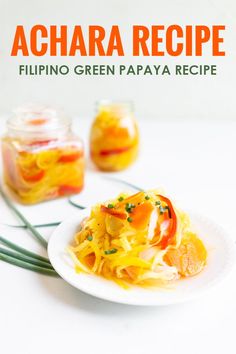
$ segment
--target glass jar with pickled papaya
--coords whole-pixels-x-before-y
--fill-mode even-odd
[[[99,169],[106,171],[118,171],[126,168],[135,161],[138,153],[139,141],[139,136],[137,124],[134,117],[132,104],[129,102],[114,102],[102,101],[98,103],[96,117],[92,125],[90,135],[90,154],[93,161]]]
[[[8,119],[7,124],[8,131],[2,140],[2,150],[4,179],[7,185],[14,191],[17,196],[19,201],[25,204],[32,204],[80,192],[82,190],[84,181],[84,153],[82,141],[71,132],[71,120],[59,111],[48,107],[28,106],[20,108],[15,111],[13,116]]]

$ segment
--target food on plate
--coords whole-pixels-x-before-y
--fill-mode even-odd
[[[118,171],[126,168],[135,161],[138,153],[139,139],[139,135],[136,121],[134,120],[132,105],[128,102],[105,102],[99,102],[97,115],[91,128],[90,137],[90,153],[93,161],[99,169],[106,171]]]
[[[63,196],[80,192],[83,187],[84,177],[84,156],[83,145],[80,139],[71,132],[70,123],[68,119],[52,109],[45,107],[26,107],[17,111],[16,115],[8,120],[8,132],[2,140],[2,148],[4,175],[6,184],[14,191],[20,202],[27,204],[31,204]]]
[[[207,257],[207,251],[202,241],[192,229],[188,215],[175,207],[170,199],[156,190],[146,192],[142,191],[132,195],[122,194],[116,198],[103,204],[98,204],[93,207],[88,218],[84,219],[74,238],[73,245],[69,246],[68,250],[74,262],[76,271],[99,275],[112,280],[125,287],[130,283],[142,286],[166,284],[183,277],[191,277],[202,271],[206,263]]]

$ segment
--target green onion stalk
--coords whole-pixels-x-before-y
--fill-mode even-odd
[[[23,215],[15,206],[6,195],[0,187],[0,193],[3,198],[5,202],[12,211],[16,214],[26,227],[30,230],[32,234],[35,238],[43,247],[47,249],[47,242],[42,236],[34,227]]]

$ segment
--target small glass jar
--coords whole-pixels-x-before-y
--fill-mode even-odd
[[[59,111],[48,107],[34,106],[20,107],[15,111],[13,116],[8,119],[7,124],[8,131],[2,140],[2,148],[4,179],[6,183],[16,194],[20,202],[27,204],[32,204],[80,192],[82,190],[84,182],[84,151],[82,141],[71,132],[71,121]]]
[[[96,117],[92,125],[90,135],[90,152],[91,158],[98,168],[104,171],[118,171],[127,168],[130,164],[134,162],[138,154],[139,140],[139,134],[137,124],[134,117],[132,104],[129,102],[118,102],[102,101],[98,103],[97,108]]]

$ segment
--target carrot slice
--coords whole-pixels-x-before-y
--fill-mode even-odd
[[[150,202],[144,202],[141,204],[136,206],[130,214],[130,216],[132,220],[130,224],[133,227],[137,229],[143,229],[147,227],[150,220],[150,217],[154,207]]]
[[[138,192],[126,198],[121,202],[120,202],[116,205],[123,206],[127,203],[131,203],[137,205],[135,204],[141,203],[144,199],[144,194],[145,196],[144,192]]]
[[[127,146],[125,147],[116,148],[112,149],[102,150],[98,153],[102,156],[108,156],[120,154],[129,150],[133,147],[131,146]]]
[[[95,253],[92,253],[88,255],[84,258],[86,265],[90,268],[92,268],[94,265],[96,257],[95,258]]]
[[[109,208],[104,205],[101,205],[101,211],[108,214],[118,218],[123,219],[123,220],[127,218],[127,216],[123,209],[117,208]]]
[[[59,196],[61,196],[73,194],[79,193],[83,188],[83,186],[82,185],[78,186],[64,185],[62,185],[58,187],[58,192]]]
[[[73,162],[77,160],[84,155],[83,154],[81,151],[76,151],[78,152],[74,152],[69,154],[64,154],[60,156],[59,161],[60,162],[64,163],[68,163]]]
[[[24,180],[28,182],[37,182],[41,180],[44,176],[45,175],[45,171],[43,170],[40,170],[36,171],[36,172],[32,174],[28,173],[22,171],[21,174]]]
[[[207,256],[207,252],[205,247],[203,243],[196,235],[192,233],[188,233],[182,240],[180,246],[176,249],[169,249],[165,255],[164,260],[170,265],[176,267],[180,275],[184,277],[192,276],[200,272],[203,268],[206,263]]]
[[[28,121],[28,124],[33,125],[41,125],[45,124],[48,120],[47,118],[39,118],[37,119],[33,119]]]

